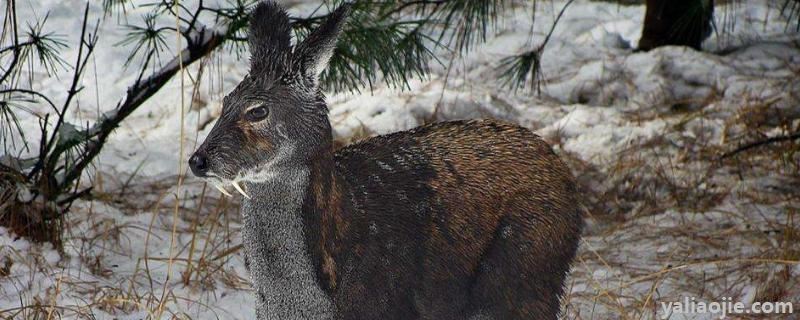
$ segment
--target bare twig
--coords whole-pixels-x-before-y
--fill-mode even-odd
[[[87,137],[91,139],[81,157],[71,169],[65,175],[61,185],[65,186],[79,177],[84,168],[89,165],[100,151],[108,137],[119,124],[148,99],[162,88],[180,69],[181,65],[187,66],[205,56],[223,43],[227,34],[216,31],[206,31],[212,32],[210,36],[204,37],[203,42],[191,44],[185,48],[179,56],[181,60],[177,57],[167,64],[163,68],[144,80],[137,80],[132,86],[128,88],[125,100],[119,103],[115,111],[100,119],[96,125],[86,131]]]
[[[742,152],[770,144],[775,143],[800,139],[800,131],[792,134],[772,137],[765,139],[752,142],[741,146],[720,156],[720,160],[728,158]]]
[[[558,14],[544,40],[540,45],[537,50],[541,52],[549,41],[555,29],[566,10],[575,0],[569,0],[562,8]]]
[[[58,139],[59,130],[65,121],[65,115],[74,97],[81,89],[79,86],[81,75],[85,69],[85,66],[94,49],[97,39],[97,28],[99,24],[95,26],[95,30],[94,35],[89,35],[89,39],[86,38],[86,33],[88,22],[89,2],[87,2],[84,11],[82,28],[76,63],[74,70],[72,82],[61,111],[55,110],[59,117],[43,150],[39,155],[37,162],[28,175],[29,178],[34,176],[46,167],[50,167],[54,166],[56,161],[60,158],[61,152],[54,152],[52,156],[48,156],[54,148],[59,146],[55,144]],[[86,49],[86,55],[83,55],[84,46]],[[49,180],[55,177],[48,177]]]

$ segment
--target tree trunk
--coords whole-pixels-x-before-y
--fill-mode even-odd
[[[646,51],[660,46],[671,45],[679,45],[688,46],[700,51],[702,41],[711,34],[714,4],[714,0],[646,0],[646,12],[642,37],[639,42],[638,50]]]

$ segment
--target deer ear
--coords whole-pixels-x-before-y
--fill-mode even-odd
[[[294,52],[293,64],[297,66],[298,70],[307,80],[311,82],[312,86],[316,87],[319,79],[319,75],[326,69],[335,49],[338,36],[341,32],[351,10],[351,4],[345,3],[331,13],[326,21],[310,34],[307,37],[304,41],[298,44]]]
[[[258,4],[252,12],[250,19],[250,25],[248,39],[251,55],[250,59],[251,67],[251,74],[259,76],[263,75],[275,77],[279,77],[287,66],[290,49],[290,37],[291,24],[288,16],[284,9],[272,1],[265,1]]]

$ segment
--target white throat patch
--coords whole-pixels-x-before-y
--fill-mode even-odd
[[[232,185],[234,189],[246,198],[250,199],[250,197],[239,182],[262,183],[271,181],[279,177],[284,169],[279,166],[284,160],[288,159],[295,149],[295,144],[291,144],[287,146],[280,147],[274,157],[264,164],[259,165],[252,169],[240,172],[233,180],[224,179],[213,174],[207,179],[217,189],[226,196],[232,196],[226,189],[226,185]]]

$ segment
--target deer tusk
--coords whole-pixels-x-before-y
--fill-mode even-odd
[[[229,197],[232,197],[232,195],[228,192],[221,186],[219,184],[213,183],[214,187],[220,191],[223,194]]]
[[[245,198],[250,199],[252,198],[246,193],[245,192],[238,183],[237,181],[232,181],[231,183],[235,189],[245,197]]]

